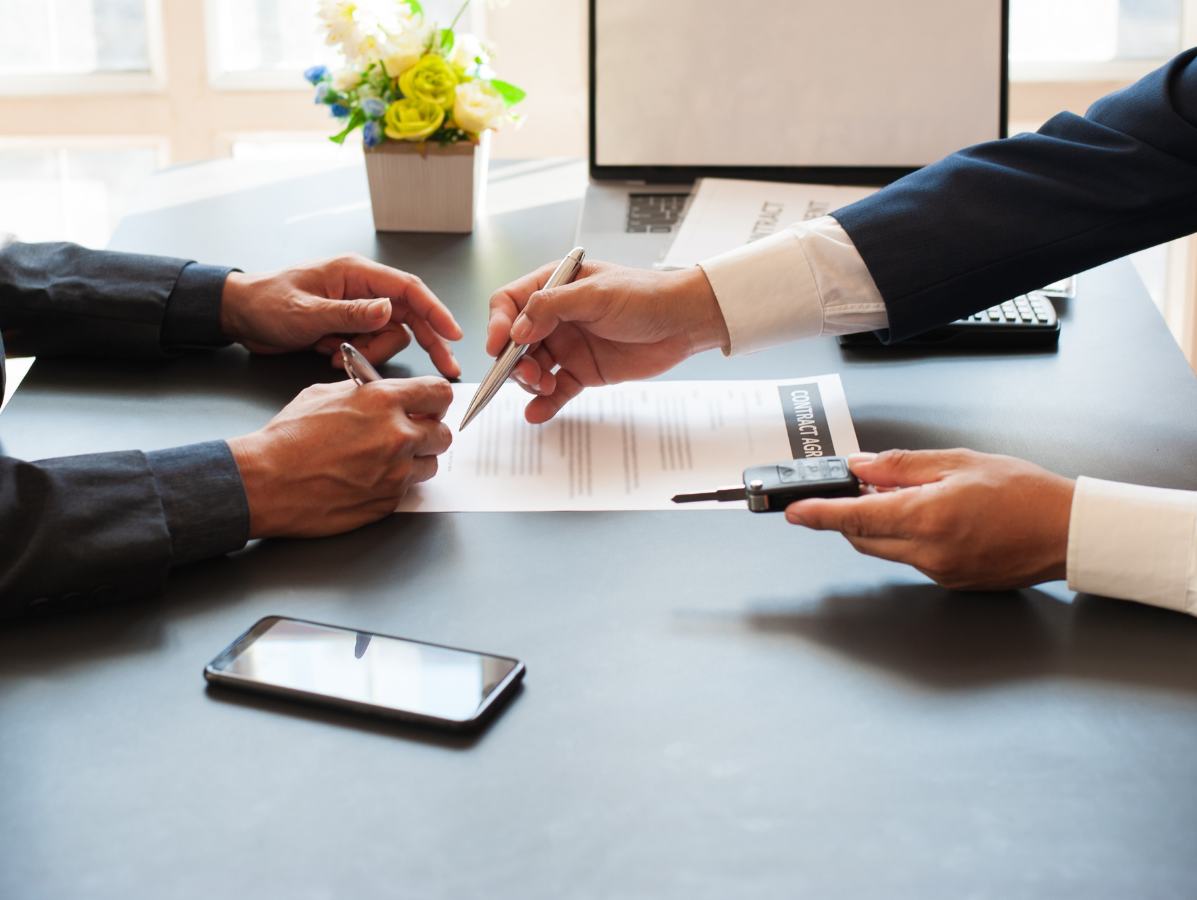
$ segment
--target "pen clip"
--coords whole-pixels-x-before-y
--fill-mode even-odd
[[[351,379],[360,386],[368,382],[381,380],[381,376],[357,349],[347,342],[343,342],[340,349],[346,371]]]

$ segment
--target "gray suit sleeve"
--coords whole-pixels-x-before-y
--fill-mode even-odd
[[[249,510],[239,472],[227,445],[221,441],[145,454],[137,451],[88,455],[32,462],[0,458],[0,618],[55,611],[151,596],[163,590],[169,568],[241,548],[248,536]],[[89,250],[70,244],[13,244],[0,249],[0,382],[3,386],[4,341],[13,355],[75,355],[160,357],[180,349],[217,347],[226,343],[220,331],[220,299],[229,269],[196,264],[186,260]]]
[[[146,454],[137,451],[84,455],[31,462],[0,458],[0,618],[54,612],[154,596],[164,589],[170,567],[237,550],[246,544],[250,517],[239,472],[226,443],[219,441]]]
[[[178,349],[219,347],[227,343],[221,335],[219,317],[221,294],[230,268],[199,265],[184,259],[92,250],[68,243],[13,244],[0,249],[0,326],[11,355],[139,357],[163,357]]]

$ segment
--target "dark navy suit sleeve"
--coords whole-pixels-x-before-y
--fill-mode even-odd
[[[1066,112],[1051,119],[1039,132],[967,148],[900,180],[868,198],[832,213],[854,242],[886,303],[890,340],[900,340],[1126,254],[1197,231],[1197,49],[1187,51],[1142,80],[1095,103],[1084,118]]]
[[[151,596],[163,590],[169,568],[241,548],[248,536],[249,510],[239,471],[226,443],[220,441],[145,454],[138,451],[86,455],[34,462],[0,458],[0,617],[77,608],[100,603]],[[87,250],[71,244],[16,244],[0,249],[0,327],[12,355],[164,356],[177,349],[214,347],[226,344],[219,330],[220,298],[229,269],[200,265],[184,260]],[[0,385],[4,345],[0,341]]]

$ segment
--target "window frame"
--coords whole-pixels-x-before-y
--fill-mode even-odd
[[[13,74],[0,75],[0,97],[60,96],[83,95],[161,94],[166,92],[167,75],[162,0],[144,0],[149,71],[140,72],[120,72]]]

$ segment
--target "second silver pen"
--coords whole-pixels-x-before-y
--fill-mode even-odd
[[[459,429],[460,432],[482,411],[495,395],[510,375],[515,366],[526,352],[529,345],[510,341],[499,355],[479,387],[467,410]],[[554,271],[542,290],[558,287],[573,280],[580,268],[586,254],[582,247],[576,247],[564,258]]]

